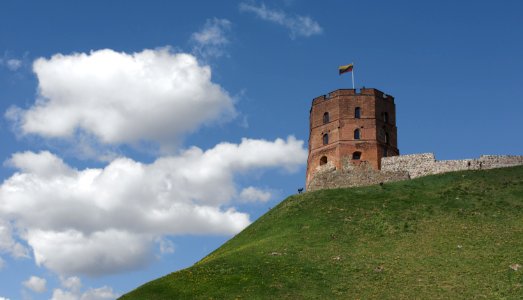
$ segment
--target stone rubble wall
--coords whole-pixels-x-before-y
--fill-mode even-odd
[[[348,187],[363,186],[371,185],[381,183],[410,179],[408,173],[404,171],[398,171],[382,172],[375,170],[368,162],[362,162],[361,164],[357,165],[352,164],[348,159],[344,159],[342,170],[338,170],[332,165],[327,164],[319,167],[317,169],[314,176],[307,187],[307,191],[311,191],[316,190]]]
[[[382,162],[381,171],[407,171],[411,178],[415,178],[430,175],[456,171],[471,170],[489,169],[523,165],[523,156],[507,155],[483,155],[477,159],[449,160],[437,161],[433,153],[426,153],[422,154],[418,154],[397,156],[382,158]]]
[[[323,189],[347,187],[363,186],[410,179],[430,175],[457,171],[489,169],[523,165],[523,156],[507,155],[483,155],[476,159],[450,160],[437,161],[433,153],[423,153],[421,154],[416,154],[396,156],[382,158],[380,171],[373,169],[371,165],[363,160],[359,165],[355,165],[348,159],[344,157],[342,170],[337,170],[332,164],[328,164],[318,167],[316,174],[307,187],[307,191]]]

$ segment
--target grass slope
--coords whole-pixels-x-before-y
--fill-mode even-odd
[[[523,166],[496,170],[459,172],[427,177],[414,180],[369,187],[320,191],[291,196],[218,249],[193,266],[150,282],[125,295],[120,299],[299,299],[303,298],[342,299],[365,299],[374,298],[397,299],[421,299],[492,298],[523,299],[523,267],[516,271],[511,269],[523,264]]]

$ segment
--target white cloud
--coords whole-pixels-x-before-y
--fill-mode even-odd
[[[169,240],[164,238],[160,238],[156,241],[159,243],[160,251],[161,254],[170,254],[175,252],[175,248],[173,243]]]
[[[23,285],[27,288],[33,291],[38,293],[42,293],[46,291],[46,285],[47,281],[45,278],[41,278],[36,276],[31,276],[29,279],[23,282]]]
[[[16,71],[22,67],[23,63],[23,61],[19,59],[11,58],[8,57],[7,53],[4,53],[3,57],[0,57],[0,66],[4,66],[11,71]]]
[[[18,70],[22,65],[22,61],[17,59],[8,59],[5,63],[7,67],[9,70],[14,71]]]
[[[228,32],[231,30],[231,22],[226,19],[219,19],[215,18],[213,19],[208,19],[203,27],[200,31],[196,32],[191,35],[191,41],[202,47],[210,46],[215,47],[221,47],[228,44],[229,40],[227,37]],[[221,48],[218,49],[221,50]]]
[[[40,135],[46,138],[71,138],[83,132],[93,136],[104,144],[114,145],[123,143],[132,144],[143,142],[171,143],[185,134],[193,131],[202,125],[230,118],[235,115],[232,99],[224,89],[211,81],[211,67],[200,65],[195,57],[189,54],[179,53],[175,54],[166,48],[129,54],[108,49],[68,55],[56,54],[49,59],[41,58],[34,61],[33,68],[39,83],[38,92],[39,96],[33,106],[26,110],[12,106],[5,115],[16,123],[22,133]]]
[[[9,298],[1,297],[0,296],[0,300],[9,300]]]
[[[30,245],[34,250],[34,254],[37,265],[42,265],[61,274],[75,274],[102,275],[134,269],[145,265],[151,257],[150,237],[124,231],[108,229],[90,234],[85,234],[77,230],[54,231],[50,230],[29,229],[27,238]]]
[[[0,186],[0,216],[11,220],[33,251],[36,263],[61,274],[79,274],[98,275],[134,269],[144,265],[154,256],[153,246],[164,236],[184,234],[232,234],[238,232],[250,223],[248,214],[225,208],[238,194],[233,177],[248,171],[265,168],[281,168],[292,171],[305,162],[307,154],[302,142],[291,136],[286,140],[278,139],[272,141],[245,139],[239,144],[221,143],[206,151],[193,147],[175,156],[161,157],[148,165],[126,158],[118,158],[103,168],[76,170],[67,165],[59,158],[48,152],[33,153],[27,152],[14,154],[8,163],[19,170]],[[253,199],[263,200],[266,194],[253,192],[254,187],[248,195]],[[169,245],[163,245],[164,252],[169,252]]]
[[[240,3],[239,7],[241,11],[253,13],[262,20],[268,21],[285,27],[290,31],[290,35],[293,39],[299,36],[308,37],[314,35],[320,34],[324,31],[319,24],[308,16],[302,16],[298,15],[290,16],[283,11],[273,10],[266,7],[264,3],[262,3],[258,6],[253,3]]]
[[[52,300],[78,300],[78,295],[72,292],[60,289],[54,289],[53,292],[51,299]]]
[[[110,287],[104,286],[100,288],[92,288],[82,293],[66,290],[58,289],[54,289],[51,300],[102,300],[115,299],[120,296],[115,293]]]
[[[272,196],[270,192],[261,190],[251,186],[250,187],[244,188],[241,192],[239,196],[240,200],[244,202],[265,202],[269,201]]]
[[[61,284],[64,288],[77,292],[81,288],[82,284],[80,278],[76,276],[70,276],[72,277],[61,278]]]
[[[97,300],[112,299],[116,299],[119,295],[115,294],[112,289],[112,288],[105,286],[103,287],[94,289],[90,289],[85,292],[81,295],[80,300]]]
[[[25,258],[29,257],[28,249],[21,244],[17,242],[13,239],[12,232],[12,227],[10,223],[0,218],[0,253],[5,252],[9,253],[12,256],[16,258]],[[2,262],[0,262],[0,265],[2,265]],[[1,203],[1,198],[0,201]]]

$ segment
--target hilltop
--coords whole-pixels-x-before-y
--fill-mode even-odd
[[[306,298],[341,299],[398,298],[410,299],[449,298],[493,298],[522,299],[523,293],[523,167],[477,171],[466,171],[430,176],[412,180],[358,188],[322,190],[289,197],[232,239],[193,266],[150,282],[125,295],[120,299],[297,299]]]

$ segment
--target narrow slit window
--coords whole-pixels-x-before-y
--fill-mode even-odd
[[[383,112],[385,113],[382,113],[382,116],[383,122],[388,123],[389,121],[389,117],[387,112]]]
[[[323,116],[323,124],[325,124],[329,122],[330,120],[329,113],[327,112],[325,112]]]
[[[323,144],[326,145],[329,143],[329,139],[328,134],[324,134],[323,137]]]
[[[359,140],[361,136],[359,128],[358,130],[357,128],[354,132],[354,138],[355,140]]]
[[[356,107],[355,110],[355,112],[354,117],[358,119],[361,118],[361,109],[360,107]]]

